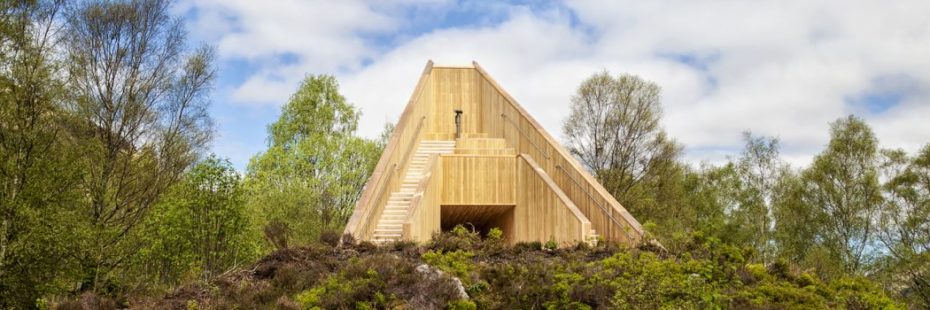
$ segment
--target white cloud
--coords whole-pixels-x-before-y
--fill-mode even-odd
[[[885,146],[913,150],[930,140],[930,85],[930,20],[923,15],[930,10],[930,1],[779,1],[757,2],[733,1],[569,1],[564,8],[533,10],[515,6],[506,9],[508,18],[499,24],[434,30],[408,37],[396,34],[412,24],[407,15],[391,15],[422,4],[391,3],[373,7],[362,2],[248,1],[190,0],[214,16],[205,20],[230,22],[225,26],[210,26],[228,32],[216,38],[223,59],[243,59],[259,64],[259,69],[233,92],[233,101],[282,104],[304,73],[336,73],[346,96],[363,110],[360,133],[376,137],[385,121],[397,120],[427,59],[433,59],[439,64],[466,64],[476,59],[555,136],[560,136],[561,121],[568,110],[568,101],[579,81],[601,69],[638,74],[661,85],[664,91],[665,125],[670,134],[689,147],[688,160],[721,160],[729,149],[739,149],[742,130],[781,138],[786,159],[804,165],[827,141],[828,123],[849,113],[861,112],[847,103],[850,98],[872,90],[879,77],[904,75],[921,91],[911,92],[904,102],[878,115],[864,114]],[[375,46],[364,38],[373,35],[397,35],[405,38],[393,47]],[[454,6],[433,2],[423,9],[439,17]],[[705,69],[675,61],[675,55],[705,59]],[[278,55],[297,55],[295,62],[280,62]]]
[[[301,78],[308,73],[333,73],[358,70],[366,59],[376,56],[377,49],[366,41],[365,37],[394,32],[403,22],[385,14],[404,1],[382,3],[370,6],[366,1],[320,1],[285,0],[265,1],[242,0],[188,0],[180,6],[187,8],[196,8],[199,15],[190,28],[195,37],[211,41],[216,45],[221,60],[240,60],[258,66],[257,71],[236,88],[231,97],[234,102],[248,104],[280,104],[287,98]],[[227,68],[220,68],[221,74]]]

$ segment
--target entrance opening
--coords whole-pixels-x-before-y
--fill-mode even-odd
[[[503,231],[504,239],[510,244],[513,239],[513,215],[514,205],[441,205],[441,228],[443,232],[451,231],[456,225],[461,225],[470,230],[474,230],[480,233],[482,237],[486,237],[489,231],[493,228],[498,228]]]

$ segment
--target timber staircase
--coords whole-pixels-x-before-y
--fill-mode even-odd
[[[399,190],[391,194],[374,231],[372,242],[384,243],[401,240],[403,223],[406,220],[412,199],[427,167],[425,166],[431,154],[450,154],[454,152],[455,146],[455,141],[433,140],[422,140],[419,145],[408,166]]]

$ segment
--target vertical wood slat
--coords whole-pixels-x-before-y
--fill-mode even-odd
[[[512,232],[508,232],[510,241],[546,241],[551,239],[562,245],[573,245],[578,242],[587,242],[592,224],[567,196],[529,155],[441,155],[443,173],[441,205],[475,206],[472,212],[493,212],[493,205],[514,205]]]
[[[433,71],[430,83],[434,91],[431,104],[433,112],[430,118],[430,124],[429,132],[434,133],[455,133],[454,110],[462,110],[462,132],[471,133],[482,132],[482,116],[483,104],[479,97],[480,93],[477,82],[479,77],[476,71],[472,68],[455,68],[435,67]]]
[[[483,127],[490,137],[502,138],[511,143],[517,153],[528,154],[539,161],[541,167],[591,221],[596,231],[607,239],[631,245],[640,243],[643,232],[640,224],[599,183],[504,90],[476,63],[473,63],[476,72],[482,77],[478,87],[482,93],[479,97],[484,101]]]
[[[451,205],[479,205],[514,204],[515,174],[515,156],[511,155],[442,155],[442,168],[444,172],[442,200],[442,204]]]
[[[592,226],[588,219],[560,189],[532,157],[526,154],[517,156],[517,182],[515,187],[518,188],[516,206],[514,210],[514,219],[515,241],[552,240],[563,246],[568,245],[573,245],[579,242],[587,242]]]
[[[433,67],[429,61],[417,86],[374,172],[368,182],[345,231],[365,240],[371,233],[361,224],[377,221],[387,196],[398,188],[409,161],[408,157],[417,143],[425,137],[447,137],[455,131],[453,110],[460,109],[464,111],[462,127],[464,133],[486,133],[493,138],[503,138],[516,152],[537,160],[541,170],[588,220],[598,233],[610,240],[620,241],[632,245],[640,241],[642,230],[638,222],[611,196],[547,133],[475,62],[472,67]],[[558,204],[558,200],[541,192],[546,190],[535,187],[515,186],[509,189],[499,186],[488,187],[481,180],[503,180],[507,178],[507,167],[497,164],[470,162],[458,171],[445,170],[446,174],[442,179],[467,177],[456,173],[485,169],[489,172],[468,180],[469,187],[486,186],[488,192],[468,193],[461,190],[446,194],[444,189],[440,195],[443,200],[451,196],[453,201],[518,201],[520,194],[533,193],[543,195],[542,204]],[[540,220],[556,226],[569,224],[547,216]],[[514,160],[511,174],[516,184],[518,160]],[[418,119],[422,119],[423,130],[415,130]],[[448,183],[444,182],[439,185],[445,187]],[[536,235],[542,234],[538,229]]]

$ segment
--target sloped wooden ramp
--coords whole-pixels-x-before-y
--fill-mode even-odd
[[[641,243],[643,233],[640,224],[563,148],[478,65],[449,67],[435,66],[429,61],[347,225],[345,232],[360,240],[387,242],[399,240],[427,241],[435,232],[462,224],[483,231],[496,227],[502,229],[508,242],[552,240],[567,245],[603,238],[632,246]]]

